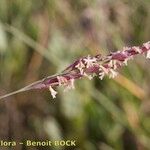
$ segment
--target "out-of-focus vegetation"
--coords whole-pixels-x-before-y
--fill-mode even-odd
[[[79,57],[89,54],[94,55],[100,53],[105,54],[129,45],[138,45],[150,39],[150,0],[0,0],[0,95],[16,90],[32,82],[53,74],[62,70],[74,60]],[[59,95],[53,101],[48,91],[33,91],[19,94],[0,101],[0,139],[23,141],[27,139],[41,140],[50,139],[48,140],[71,139],[76,140],[76,147],[63,147],[59,149],[91,150],[144,150],[149,149],[150,145],[150,84],[150,73],[149,66],[150,61],[138,56],[137,59],[130,62],[128,66],[119,71],[122,74],[113,80],[106,78],[101,82],[97,77],[93,80],[84,79],[76,82],[76,89],[68,92],[63,92],[63,89],[59,89]],[[32,148],[19,145],[15,148],[21,150],[36,149],[58,149],[57,147],[36,147]]]

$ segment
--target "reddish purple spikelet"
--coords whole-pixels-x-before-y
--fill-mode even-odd
[[[142,45],[143,46],[124,47],[123,50],[114,52],[109,54],[109,55],[104,56],[100,55],[92,56],[88,55],[87,57],[83,57],[77,60],[66,68],[61,74],[50,76],[34,83],[18,91],[8,94],[8,96],[12,95],[20,92],[29,90],[34,89],[49,89],[53,98],[55,98],[57,93],[53,88],[53,87],[60,86],[64,86],[66,90],[67,89],[74,89],[74,82],[76,79],[80,79],[82,77],[87,77],[91,80],[94,76],[97,76],[102,80],[106,74],[110,77],[108,78],[113,78],[118,75],[117,70],[117,69],[125,65],[127,65],[128,61],[128,60],[132,59],[135,55],[140,54],[146,54],[146,58],[150,58],[150,41],[147,42]],[[0,98],[8,97],[6,95],[1,97]]]
[[[79,79],[84,76],[90,78],[88,79],[92,79],[95,76],[100,76],[98,77],[102,80],[106,74],[107,76],[108,74],[109,78],[114,78],[118,74],[116,70],[121,67],[125,65],[127,65],[128,60],[132,59],[133,57],[134,56],[138,54],[142,54],[146,53],[146,58],[150,58],[150,42],[146,42],[148,43],[144,43],[142,46],[124,47],[122,51],[120,51],[114,52],[106,56],[97,55],[95,56],[91,56],[89,55],[86,57],[81,58],[77,60],[64,70],[64,71],[65,72],[60,75],[55,76],[52,78],[47,78],[41,83],[40,83],[42,86],[40,88],[47,88],[50,86],[51,88],[57,86],[65,86],[66,88],[71,87],[69,88],[74,88],[74,80]],[[39,86],[40,85],[36,85],[31,88],[39,88]],[[54,99],[56,97],[54,96],[53,96],[53,92],[51,92]]]

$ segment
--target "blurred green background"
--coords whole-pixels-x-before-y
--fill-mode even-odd
[[[100,53],[107,54],[111,51],[116,51],[124,46],[137,45],[147,42],[150,38],[150,0],[0,0],[0,95],[2,95],[18,89],[28,84],[47,76],[59,72],[76,59],[89,54],[94,55]],[[106,77],[101,81],[97,78],[92,80],[84,79],[75,82],[76,89],[64,93],[62,88],[58,88],[59,94],[55,100],[52,99],[48,90],[42,91],[33,91],[22,93],[16,95],[0,101],[0,139],[22,141],[27,139],[40,140],[61,140],[76,140],[76,147],[26,147],[21,145],[17,145],[16,150],[53,150],[58,149],[67,150],[71,149],[78,150],[148,150],[150,147],[150,75],[149,65],[150,61],[141,56],[137,56],[133,61],[130,61],[128,66],[121,69],[118,77],[113,80]]]

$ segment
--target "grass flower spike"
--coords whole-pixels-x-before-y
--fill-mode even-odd
[[[118,72],[116,71],[121,67],[127,65],[129,60],[134,58],[137,54],[144,54],[148,60],[150,57],[150,41],[147,42],[140,46],[126,47],[125,46],[122,50],[111,53],[105,56],[100,55],[92,56],[88,55],[87,57],[83,57],[77,60],[70,65],[63,71],[60,74],[52,76],[49,76],[43,79],[33,83],[19,90],[0,97],[0,99],[19,93],[25,91],[36,89],[49,89],[50,92],[53,98],[57,98],[56,97],[57,92],[53,89],[58,86],[63,86],[65,87],[65,91],[69,89],[74,89],[74,81],[83,77],[87,77],[91,79],[95,76],[97,76],[102,80],[106,74],[110,77],[108,78],[113,78],[117,76]]]

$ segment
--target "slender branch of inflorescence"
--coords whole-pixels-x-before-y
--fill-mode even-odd
[[[0,99],[13,95],[20,92],[35,89],[49,89],[50,92],[53,98],[55,98],[57,93],[58,92],[54,90],[54,87],[60,86],[64,86],[66,90],[70,89],[74,89],[74,81],[83,77],[87,77],[91,80],[94,76],[97,76],[102,80],[106,74],[110,77],[108,78],[114,78],[118,74],[117,70],[121,67],[127,65],[129,60],[134,58],[137,54],[141,54],[146,56],[146,58],[150,58],[150,41],[148,41],[141,46],[125,47],[122,50],[110,53],[109,55],[103,56],[99,54],[100,55],[92,56],[88,55],[87,57],[83,57],[77,60],[70,65],[63,71],[59,74],[52,76],[50,76],[41,80],[31,84],[19,90],[0,97]]]

